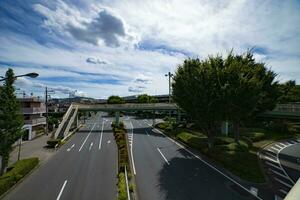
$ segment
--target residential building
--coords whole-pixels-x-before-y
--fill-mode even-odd
[[[23,129],[27,130],[23,137],[23,140],[31,140],[37,136],[38,135],[44,133],[46,125],[46,117],[43,116],[44,113],[46,113],[46,109],[45,104],[40,98],[34,97],[27,97],[23,98],[18,99],[20,103],[21,111],[24,117],[24,124]]]

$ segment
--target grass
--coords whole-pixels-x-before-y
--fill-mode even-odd
[[[7,172],[0,177],[0,195],[4,194],[7,191],[14,185],[19,181],[27,174],[36,166],[38,165],[39,161],[39,159],[37,158],[30,158],[26,159],[20,160],[15,163],[9,167],[7,168]]]
[[[242,129],[241,138],[239,144],[235,142],[232,136],[230,134],[228,137],[220,136],[216,137],[214,143],[214,147],[208,149],[207,137],[200,132],[191,129],[183,128],[172,129],[171,125],[165,122],[157,125],[157,127],[163,130],[169,136],[174,138],[199,151],[235,175],[245,180],[258,183],[262,183],[265,182],[265,178],[262,172],[258,162],[257,153],[261,148],[263,146],[269,143],[280,140],[293,137],[300,138],[300,134],[285,134],[268,131],[261,129]]]
[[[118,200],[127,200],[127,195],[126,184],[125,175],[122,171],[120,174],[119,172],[118,179]]]

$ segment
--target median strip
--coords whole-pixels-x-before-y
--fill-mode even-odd
[[[116,143],[117,143],[118,151],[118,168],[119,172],[118,177],[118,195],[117,199],[120,200],[130,200],[131,196],[134,196],[133,192],[134,188],[133,181],[131,174],[129,158],[128,152],[129,153],[127,146],[128,148],[125,132],[126,134],[126,130],[123,122],[120,122],[118,127],[113,123],[112,122],[113,131]]]

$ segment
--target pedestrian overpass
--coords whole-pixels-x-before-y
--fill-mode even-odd
[[[88,104],[72,103],[63,117],[63,119],[59,126],[54,135],[54,138],[64,138],[68,137],[69,133],[69,130],[74,122],[77,127],[78,121],[77,115],[78,111],[95,111],[95,112],[99,111],[110,112],[112,111],[116,113],[116,119],[118,122],[119,116],[119,112],[122,111],[175,111],[180,114],[179,109],[179,108],[176,104],[172,103],[149,103],[141,104],[137,103],[117,104]]]
[[[122,111],[162,111],[177,112],[179,119],[181,114],[180,109],[175,103],[137,103],[115,104],[92,104],[72,103],[63,117],[63,119],[55,133],[54,138],[64,138],[68,136],[70,128],[74,122],[77,127],[78,121],[77,115],[78,111],[99,111],[110,112],[112,111],[116,113],[116,119],[118,122],[119,116],[119,112]],[[300,120],[300,104],[278,104],[274,110],[265,112],[257,116],[263,118],[276,119],[283,119]]]

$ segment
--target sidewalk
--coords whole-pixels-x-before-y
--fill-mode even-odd
[[[48,149],[43,147],[47,145],[46,143],[50,136],[50,133],[48,136],[46,135],[41,136],[33,140],[22,143],[21,148],[20,159],[22,159],[32,157],[38,157],[40,161],[40,163],[42,163],[49,159],[53,154],[54,156],[55,150],[53,149]],[[8,165],[10,165],[16,162],[18,158],[18,154],[19,146],[17,145],[11,153],[10,156]]]

